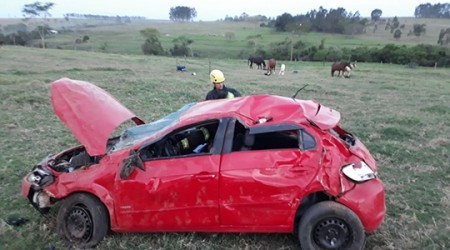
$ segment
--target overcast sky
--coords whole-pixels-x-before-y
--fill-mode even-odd
[[[112,16],[141,16],[151,19],[169,19],[169,12],[171,7],[184,6],[197,9],[197,17],[194,21],[212,21],[225,18],[226,14],[231,17],[239,16],[244,12],[251,16],[259,14],[275,18],[284,13],[288,13],[294,16],[300,14],[305,14],[312,9],[316,10],[321,6],[328,10],[342,7],[348,12],[354,13],[358,10],[361,17],[370,17],[370,13],[377,8],[382,10],[382,17],[413,17],[415,9],[419,4],[430,3],[433,5],[439,3],[444,3],[447,1],[405,0],[306,0],[301,1],[289,0],[282,1],[254,0],[222,0],[218,1],[206,0],[55,0],[51,1],[41,0],[41,2],[51,2],[56,3],[50,12],[53,17],[62,17],[64,13],[92,14]],[[24,5],[35,2],[37,0],[1,0],[0,9],[0,18],[22,18],[21,11]]]

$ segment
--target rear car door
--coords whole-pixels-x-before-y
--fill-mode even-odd
[[[253,145],[244,145],[249,142],[242,143],[243,147],[232,146],[231,152],[223,155],[219,181],[220,189],[220,221],[222,225],[229,225],[245,227],[258,227],[262,228],[273,226],[291,228],[291,222],[295,213],[295,204],[303,188],[309,184],[317,172],[320,156],[313,137],[308,150],[301,150],[299,144],[304,131],[298,127],[292,126],[279,126],[277,128],[255,131]]]

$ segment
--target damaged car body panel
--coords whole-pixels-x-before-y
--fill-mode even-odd
[[[299,232],[300,245],[305,248],[326,247],[334,244],[340,248],[359,246],[364,242],[364,232],[372,232],[380,226],[386,213],[383,184],[377,176],[376,161],[358,138],[339,126],[340,113],[313,101],[269,95],[262,95],[189,103],[172,113],[156,121],[146,124],[107,93],[93,84],[64,78],[52,84],[52,102],[55,112],[82,144],[45,158],[22,179],[22,195],[28,198],[35,208],[44,213],[60,202],[58,229],[61,235],[78,247],[89,247],[97,245],[110,229],[116,232],[167,232],[171,231],[198,232]],[[125,129],[119,136],[111,137],[111,133],[124,121],[132,118],[138,126]],[[325,224],[317,220],[315,212],[326,218],[333,218]],[[70,224],[83,219],[86,228],[74,227]],[[336,234],[330,234],[336,227]]]
[[[85,148],[90,155],[103,155],[106,151],[106,142],[117,127],[125,121],[133,118],[137,125],[144,123],[108,93],[102,89],[90,83],[63,78],[53,83],[51,87],[51,96],[52,104],[55,114],[61,119]]]

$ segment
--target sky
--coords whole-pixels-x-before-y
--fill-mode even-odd
[[[433,5],[439,3],[445,3],[445,1],[410,0],[334,0],[309,0],[303,1],[287,0],[283,1],[253,0],[222,0],[218,1],[206,0],[74,0],[40,0],[41,2],[51,2],[55,4],[50,11],[53,17],[62,17],[66,13],[88,14],[114,16],[141,16],[150,19],[155,19],[168,20],[170,8],[178,6],[185,6],[193,8],[197,11],[197,16],[193,21],[212,21],[223,19],[228,15],[230,17],[240,16],[244,12],[250,16],[259,15],[275,18],[285,13],[293,15],[305,14],[311,10],[318,10],[320,6],[328,10],[342,7],[349,13],[359,11],[361,17],[370,17],[371,12],[375,9],[382,9],[382,17],[412,17],[417,6],[421,4],[429,3]],[[1,0],[0,9],[0,18],[22,18],[22,9],[25,4],[33,3],[39,0],[5,0]]]

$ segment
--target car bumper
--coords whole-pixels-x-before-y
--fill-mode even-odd
[[[356,184],[355,188],[350,191],[346,193],[341,197],[336,200],[345,205],[357,214],[361,221],[367,233],[372,233],[380,226],[383,221],[386,214],[385,195],[384,186],[382,182],[378,178],[362,183]]]
[[[28,198],[30,192],[31,186],[32,184],[27,180],[29,175],[32,173],[28,173],[22,180],[21,191],[22,196],[26,198]]]
[[[45,190],[41,189],[37,190],[29,180],[29,176],[33,174],[32,173],[28,173],[22,180],[22,184],[21,191],[22,196],[28,199],[35,209],[39,211],[40,213],[45,214],[52,205],[50,196]]]

